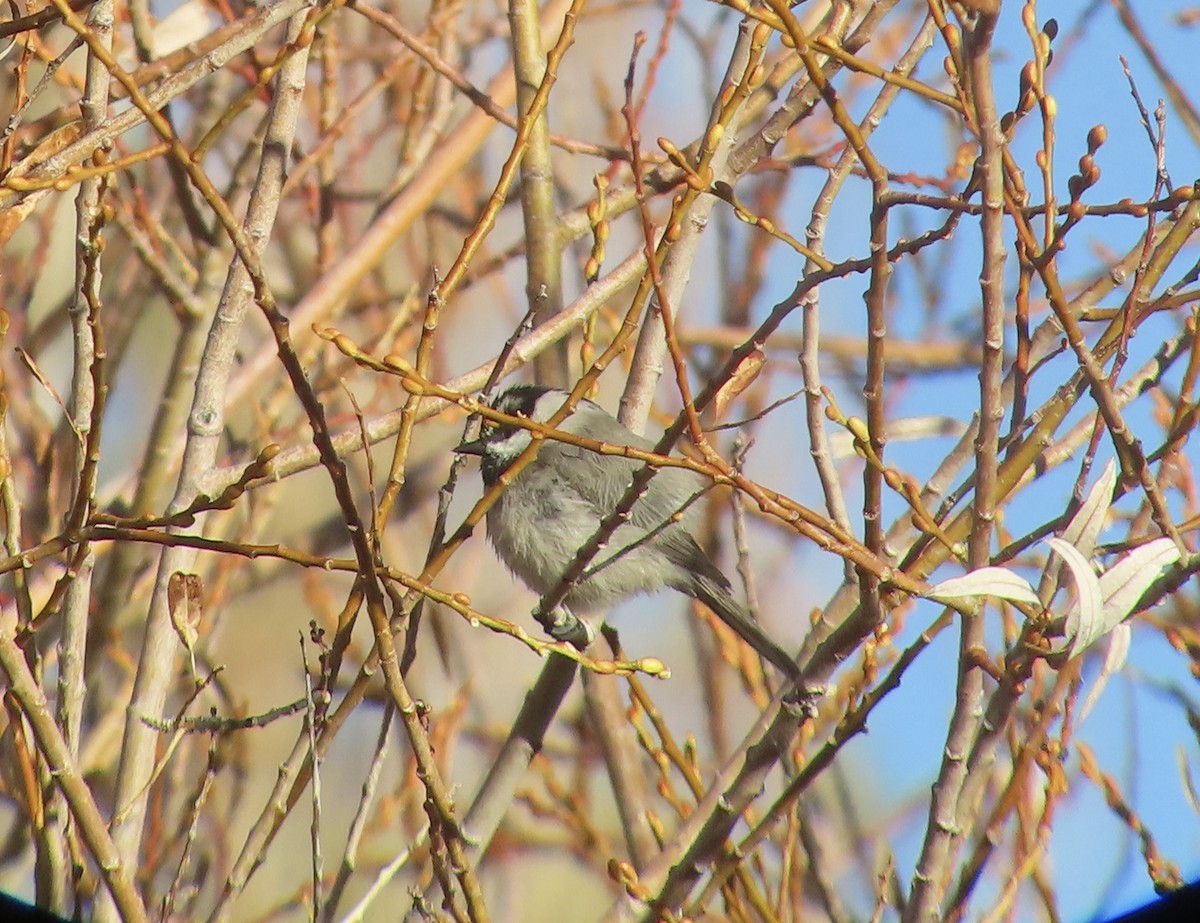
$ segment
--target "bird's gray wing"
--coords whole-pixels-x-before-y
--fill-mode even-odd
[[[562,442],[547,441],[539,453],[545,453],[566,485],[594,506],[599,522],[609,515],[619,504],[635,475],[646,463],[636,459],[598,453]],[[655,475],[631,511],[630,522],[644,529],[656,529],[665,525],[706,487],[705,479],[699,475],[679,468],[662,468]],[[596,412],[577,422],[578,414],[567,421],[569,431],[586,430],[589,438],[616,446],[625,445],[651,452],[655,445],[651,440],[635,435],[604,412]]]

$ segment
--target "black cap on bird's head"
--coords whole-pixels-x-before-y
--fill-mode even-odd
[[[480,457],[484,481],[490,485],[530,443],[531,437],[527,431],[519,427],[489,421],[485,419],[482,424],[479,435],[476,439],[463,441],[454,449],[455,453]],[[538,419],[538,404],[552,389],[537,385],[521,384],[509,388],[496,397],[491,404],[492,408],[506,415]],[[565,391],[552,409],[547,412],[553,412],[566,397]],[[542,408],[544,416],[547,408]]]
[[[540,400],[555,389],[533,384],[517,384],[498,394],[491,404],[492,408],[507,415],[534,418]],[[560,405],[566,398],[566,392],[558,392],[561,396]]]

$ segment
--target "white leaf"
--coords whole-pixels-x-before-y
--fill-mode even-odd
[[[961,576],[948,579],[935,585],[925,596],[940,601],[952,601],[957,599],[988,596],[1018,602],[1039,604],[1037,594],[1027,580],[1006,568],[998,567],[983,567]]]
[[[1111,677],[1120,671],[1126,661],[1131,641],[1131,630],[1129,625],[1123,623],[1115,626],[1109,635],[1105,658],[1100,673],[1082,706],[1076,726],[1081,723],[1091,711]]]
[[[1103,600],[1099,580],[1094,573],[1088,560],[1070,543],[1060,538],[1046,538],[1045,543],[1061,558],[1071,572],[1077,590],[1077,600],[1067,613],[1065,635],[1067,642],[1066,652],[1070,658],[1103,635]]]
[[[1170,538],[1162,537],[1137,548],[1121,558],[1099,578],[1104,602],[1105,616],[1120,621],[1127,617],[1143,594],[1164,570],[1176,562],[1180,555],[1178,547]]]
[[[1107,516],[1116,482],[1116,466],[1114,460],[1110,459],[1104,468],[1099,478],[1089,491],[1081,506],[1066,527],[1059,535],[1087,557],[1094,552],[1096,540]]]

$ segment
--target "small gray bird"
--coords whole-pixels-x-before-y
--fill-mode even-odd
[[[569,613],[550,613],[547,628],[558,640],[584,641],[576,615],[604,610],[630,596],[669,587],[701,601],[761,655],[793,680],[799,677],[797,666],[764,632],[732,594],[730,583],[699,546],[691,531],[701,510],[694,500],[708,487],[705,478],[684,468],[661,468],[562,602]],[[546,438],[533,462],[524,467],[487,513],[488,536],[502,561],[533,590],[542,595],[554,589],[577,555],[619,503],[643,462],[615,455],[605,455]],[[459,445],[456,452],[480,456],[483,482],[489,489],[532,442],[529,430],[485,421],[479,438]],[[584,399],[558,429],[611,445],[653,450],[653,443],[633,433],[595,403]],[[506,414],[545,423],[566,401],[566,391],[519,384],[498,395],[492,407]]]

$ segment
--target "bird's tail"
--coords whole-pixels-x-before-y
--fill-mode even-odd
[[[685,591],[707,606],[735,633],[761,656],[775,666],[794,683],[800,680],[800,671],[794,659],[785,653],[751,616],[748,610],[733,597],[730,588],[723,582],[703,574],[696,574],[693,582]]]

